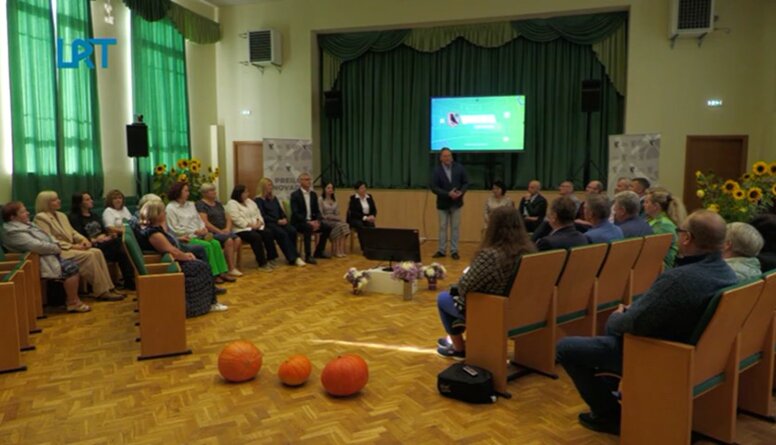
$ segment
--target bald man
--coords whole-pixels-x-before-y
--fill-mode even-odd
[[[535,231],[538,226],[545,218],[548,204],[546,198],[540,193],[541,189],[541,183],[537,180],[529,181],[527,193],[521,199],[519,206],[519,210],[525,221],[526,229],[531,232]]]
[[[620,405],[612,392],[617,390],[618,383],[616,379],[596,376],[602,372],[622,373],[622,336],[626,333],[676,342],[689,343],[693,332],[714,295],[726,287],[737,283],[736,275],[723,259],[722,254],[726,231],[725,221],[717,214],[706,210],[699,210],[690,215],[678,229],[680,258],[677,258],[677,266],[662,273],[645,293],[629,307],[621,305],[609,318],[606,325],[606,335],[595,337],[566,337],[557,344],[557,359],[564,367],[591,411],[579,414],[579,422],[585,427],[595,431],[618,434],[620,422]]]
[[[586,200],[583,200],[579,206],[575,219],[575,224],[577,225],[578,229],[584,232],[592,227],[593,223],[589,221],[586,215]],[[585,189],[586,196],[591,195],[601,195],[604,191],[604,186],[602,182],[597,180],[592,180],[587,185]]]

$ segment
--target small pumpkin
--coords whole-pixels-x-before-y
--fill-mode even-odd
[[[299,386],[305,383],[309,378],[312,368],[310,360],[305,355],[292,355],[281,364],[278,369],[278,376],[282,383],[289,386]]]
[[[368,381],[368,366],[365,360],[356,354],[345,354],[332,360],[326,365],[321,374],[321,382],[325,390],[331,395],[341,397],[353,395],[358,392],[365,386]]]
[[[263,354],[253,343],[245,340],[239,340],[230,343],[223,348],[218,357],[218,366],[219,372],[224,379],[230,382],[243,382],[251,379],[255,377],[262,366]]]

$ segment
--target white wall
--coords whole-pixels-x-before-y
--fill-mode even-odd
[[[625,132],[662,132],[661,182],[678,193],[682,190],[685,137],[691,134],[749,134],[750,160],[761,154],[776,158],[776,139],[773,133],[775,93],[765,94],[776,81],[776,30],[776,12],[770,0],[717,0],[718,26],[731,28],[729,33],[718,31],[708,36],[700,49],[694,41],[682,40],[671,50],[668,39],[668,0],[526,0],[522,1],[420,0],[279,0],[247,5],[218,8],[224,36],[216,48],[218,120],[224,127],[226,148],[235,140],[259,140],[266,137],[286,137],[317,138],[317,65],[318,56],[314,38],[315,31],[379,29],[550,15],[566,12],[630,8],[629,63]],[[236,62],[247,59],[247,41],[237,34],[263,28],[276,28],[283,34],[284,58],[282,71],[267,68],[262,75],[256,68],[239,66]],[[720,96],[726,105],[718,110],[705,108],[705,99]],[[229,168],[232,162],[231,149],[225,151]],[[253,110],[250,116],[239,115],[243,108]]]

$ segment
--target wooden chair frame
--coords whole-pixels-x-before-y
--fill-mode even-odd
[[[630,295],[628,288],[632,269],[638,258],[644,242],[644,238],[631,238],[610,243],[607,255],[596,279],[597,300],[596,305],[596,331],[599,336],[603,334],[605,325],[609,315],[621,304],[630,304]]]
[[[20,330],[18,321],[17,308],[17,292],[18,286],[13,280],[13,274],[17,272],[11,272],[7,281],[0,282],[0,305],[5,309],[0,312],[0,374],[23,371],[27,369],[21,362],[19,334]]]
[[[638,257],[631,270],[628,293],[630,302],[636,297],[649,289],[655,280],[664,270],[664,259],[673,240],[673,235],[669,233],[665,234],[649,235],[644,237],[644,243]]]
[[[15,315],[17,320],[16,324],[18,329],[18,338],[21,351],[27,351],[36,349],[31,341],[29,324],[30,322],[30,314],[28,313],[29,301],[32,291],[25,269],[29,270],[30,266],[28,260],[24,260],[19,262],[6,262],[0,263],[0,274],[12,273],[10,279],[15,285]]]
[[[605,244],[595,244],[570,249],[563,271],[557,285],[557,319],[558,331],[555,339],[559,340],[568,335],[581,336],[594,336],[596,327],[597,285],[597,275],[606,257],[609,245]],[[555,346],[553,344],[553,355]]]

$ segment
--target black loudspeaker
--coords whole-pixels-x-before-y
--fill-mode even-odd
[[[581,106],[582,112],[593,112],[600,111],[601,105],[601,81],[596,79],[582,80],[581,97]]]
[[[325,91],[324,94],[324,109],[326,116],[330,119],[337,119],[342,117],[343,111],[342,100],[342,96],[340,91]]]
[[[127,140],[127,152],[129,157],[148,157],[148,130],[146,125],[141,123],[131,124],[126,126]]]

